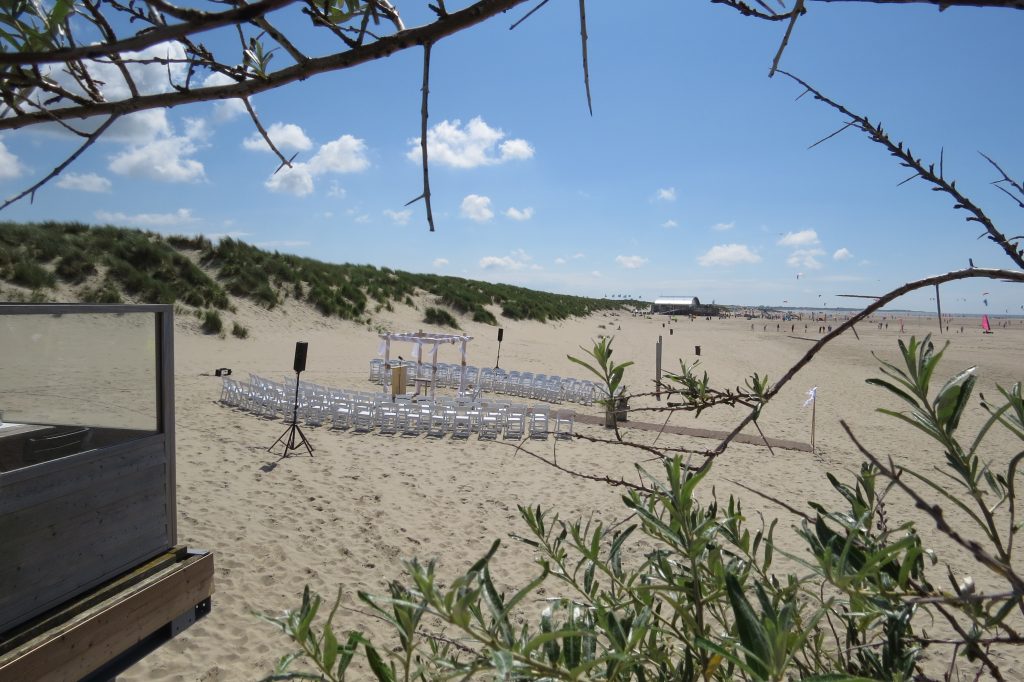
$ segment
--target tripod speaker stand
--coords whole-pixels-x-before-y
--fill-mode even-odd
[[[284,447],[282,458],[289,456],[290,451],[299,449],[300,446],[305,447],[310,456],[313,457],[313,448],[298,424],[298,408],[300,384],[300,375],[305,369],[308,346],[308,342],[297,342],[294,359],[294,369],[296,373],[295,394],[293,408],[293,417],[289,426],[285,431],[267,450],[271,452],[278,443],[283,443]]]

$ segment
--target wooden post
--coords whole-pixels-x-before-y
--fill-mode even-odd
[[[662,364],[662,336],[659,335],[656,345],[655,372],[656,392],[656,398],[660,403],[661,399],[661,390]]]
[[[816,409],[816,395],[811,403],[812,407],[811,439],[812,454],[816,454],[815,437]]]
[[[461,360],[459,393],[462,394],[465,392],[466,368],[466,340],[464,336],[461,341]]]
[[[943,334],[943,329],[941,307],[940,297],[939,290],[939,285],[935,283],[935,294],[937,306],[938,321],[940,329],[940,334]]]
[[[381,391],[386,392],[386,386],[390,372],[390,346],[391,336],[389,332],[385,339],[385,343],[384,366],[382,374],[382,386]]]
[[[435,396],[436,381],[437,361],[437,356],[439,343],[434,343],[432,355],[432,368],[431,377],[430,396],[432,400]]]

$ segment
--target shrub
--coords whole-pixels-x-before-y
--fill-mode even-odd
[[[81,300],[88,303],[119,304],[124,302],[120,292],[111,280],[105,279],[102,284],[96,287],[82,289],[79,295]]]
[[[52,288],[55,286],[56,282],[54,275],[50,272],[36,263],[26,260],[20,260],[14,264],[11,276],[11,282],[31,289]]]
[[[60,258],[55,269],[56,275],[65,281],[76,284],[80,284],[90,276],[96,274],[97,271],[94,263],[83,251],[75,249]]]
[[[207,334],[220,334],[223,329],[223,322],[218,312],[212,309],[204,311],[203,320],[201,326],[202,331]]]
[[[248,329],[244,326],[235,321],[232,327],[232,335],[237,338],[244,339],[248,337],[249,333]]]
[[[434,307],[428,307],[425,312],[424,322],[428,324],[455,328],[459,330],[459,326],[455,318],[446,310]]]

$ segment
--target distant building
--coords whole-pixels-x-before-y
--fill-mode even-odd
[[[651,312],[655,314],[680,315],[702,314],[700,300],[696,297],[683,297],[671,296],[657,298],[652,305]]]

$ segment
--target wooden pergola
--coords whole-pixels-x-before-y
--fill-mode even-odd
[[[390,367],[390,350],[392,341],[410,342],[414,344],[414,354],[416,365],[416,381],[419,382],[420,368],[423,364],[424,345],[430,345],[430,396],[434,397],[436,382],[438,349],[443,344],[460,344],[461,366],[459,388],[460,393],[465,392],[467,343],[474,338],[467,335],[441,334],[420,331],[418,332],[388,332],[378,334],[384,342],[384,361],[385,367]],[[417,394],[420,386],[417,382]]]

